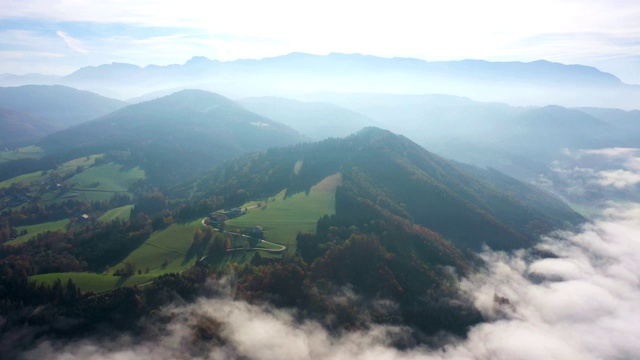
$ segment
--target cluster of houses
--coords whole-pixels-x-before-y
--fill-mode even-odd
[[[254,237],[255,238],[262,238],[264,234],[263,233],[263,228],[260,226],[254,226],[254,227],[251,232],[250,236]]]
[[[210,213],[209,218],[211,225],[217,228],[227,220],[235,218],[245,214],[247,211],[246,209],[238,208],[234,208],[224,211],[219,211]],[[254,226],[251,231],[250,236],[257,238],[263,238],[263,228],[260,226]]]
[[[47,189],[52,191],[57,189],[61,187],[63,185],[60,183],[56,182],[56,180],[51,177],[47,177],[43,182],[43,187],[44,185]]]
[[[20,204],[32,202],[30,198],[24,191],[18,190],[11,192],[12,189],[9,189],[10,202],[9,207],[13,207],[21,205]]]
[[[226,220],[235,218],[240,216],[246,213],[246,210],[239,208],[233,208],[226,211],[220,211],[211,213],[209,217],[212,225],[216,227],[225,222]]]

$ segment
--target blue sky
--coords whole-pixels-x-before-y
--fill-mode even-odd
[[[332,52],[359,53],[388,57],[413,57],[431,61],[440,60],[481,59],[496,61],[531,61],[542,59],[564,63],[591,65],[612,73],[627,82],[640,84],[640,2],[632,1],[561,0],[511,1],[498,0],[472,1],[358,1],[331,0],[317,1],[289,0],[259,1],[207,1],[41,0],[3,0],[0,4],[0,73],[26,73],[67,74],[83,66],[122,62],[140,65],[183,63],[195,55],[222,60],[269,57],[295,52],[326,54]]]

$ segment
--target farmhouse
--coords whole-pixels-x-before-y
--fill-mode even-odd
[[[260,226],[254,226],[254,227],[251,232],[251,236],[254,237],[259,237],[259,238],[263,237],[263,228]]]
[[[228,214],[232,217],[236,217],[244,214],[243,210],[239,208],[234,208],[230,210],[229,209]]]

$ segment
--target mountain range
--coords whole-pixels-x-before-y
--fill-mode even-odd
[[[143,67],[130,64],[116,63],[85,67],[58,79],[56,83],[88,90],[118,98],[133,98],[150,92],[174,88],[200,88],[217,92],[234,98],[271,95],[285,96],[316,91],[375,92],[406,94],[435,93],[465,96],[481,101],[501,101],[517,105],[540,105],[557,104],[567,106],[590,106],[628,108],[637,107],[634,100],[640,91],[638,86],[625,84],[613,75],[588,66],[560,64],[542,60],[531,62],[492,62],[477,60],[447,61],[427,61],[409,58],[385,58],[355,54],[342,54],[316,55],[301,53],[292,53],[287,55],[257,60],[239,60],[223,62],[196,56],[185,63],[164,66],[150,65]]]
[[[31,114],[50,121],[55,127],[66,127],[78,124],[107,114],[127,105],[125,102],[105,97],[91,92],[60,85],[26,85],[15,87],[0,87],[0,107],[20,112]]]
[[[21,179],[10,179],[1,194],[18,210],[2,212],[3,235],[8,241],[17,231],[15,224],[52,226],[61,221],[70,224],[38,234],[22,246],[3,245],[6,256],[0,283],[4,288],[17,289],[1,309],[56,303],[47,314],[72,314],[81,320],[67,332],[78,332],[122,318],[125,329],[141,315],[163,304],[165,289],[194,299],[204,281],[232,270],[238,275],[236,293],[239,298],[298,308],[306,314],[325,318],[339,330],[364,325],[355,309],[366,309],[375,323],[409,325],[429,335],[444,331],[462,335],[483,318],[473,304],[460,296],[457,286],[458,277],[472,274],[483,264],[477,253],[486,247],[506,251],[533,247],[544,233],[557,229],[571,229],[586,220],[553,195],[494,170],[456,163],[430,152],[407,137],[374,127],[366,127],[352,135],[313,142],[293,129],[247,109],[257,104],[260,110],[320,137],[375,120],[332,104],[265,98],[236,102],[218,94],[200,90],[184,90],[163,97],[126,106],[102,116],[58,131],[36,142],[44,156],[27,164],[32,183],[12,186]],[[307,230],[294,232],[275,254],[260,255],[259,239],[227,232],[215,232],[206,222],[213,211],[238,206],[270,219],[271,245],[279,241],[274,232],[303,221]],[[102,189],[104,185],[138,167],[144,175],[123,184],[117,194]],[[517,109],[523,125],[546,128],[559,121],[550,117],[550,125]],[[74,281],[86,286],[112,291],[104,295],[78,292]],[[25,158],[0,164],[0,176],[6,177],[11,166],[25,166]],[[80,201],[79,191],[110,197],[107,201]],[[323,199],[326,211],[309,219],[298,214],[320,207],[317,199]],[[433,103],[457,102],[475,106],[469,99],[434,97]],[[331,117],[333,128],[323,129],[316,126],[322,117]],[[336,182],[319,196],[315,191],[329,178]],[[24,320],[18,313],[4,329],[13,329]],[[586,114],[580,119],[597,128],[603,124]],[[336,295],[347,291],[357,295],[336,302]],[[29,272],[8,271],[26,264]],[[85,178],[81,188],[72,179]],[[380,301],[394,305],[380,310]],[[505,114],[512,108],[496,105]],[[148,289],[126,285],[148,284]],[[248,232],[251,228],[244,227],[235,231]],[[234,248],[233,241],[246,242]]]
[[[518,107],[500,103],[477,102],[466,98],[442,94],[408,95],[390,94],[321,92],[299,96],[300,100],[332,103],[372,118],[377,125],[408,137],[422,146],[451,159],[484,167],[489,166],[505,172],[522,180],[529,181],[548,170],[548,165],[563,155],[565,149],[574,150],[607,147],[635,147],[640,141],[640,134],[635,130],[640,122],[636,111],[627,111],[616,109],[586,108],[568,108],[556,105],[539,107]]]
[[[314,140],[321,140],[331,137],[342,137],[347,136],[365,127],[376,125],[376,121],[364,115],[333,104],[320,102],[306,102],[277,97],[258,97],[238,100],[239,104],[249,110],[295,129],[306,136]]]

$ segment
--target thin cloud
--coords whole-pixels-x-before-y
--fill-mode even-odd
[[[578,152],[578,154],[593,155],[598,155],[607,157],[612,158],[627,158],[636,154],[640,153],[640,149],[634,148],[626,148],[616,147],[614,148],[594,149],[582,150]]]
[[[62,31],[57,31],[56,33],[59,37],[63,39],[64,41],[68,46],[70,48],[74,51],[82,54],[86,54],[91,53],[86,49],[84,48],[84,44],[79,40],[70,36],[64,32]]]
[[[635,186],[640,183],[640,173],[638,173],[626,170],[619,170],[602,171],[597,174],[599,178],[595,181],[599,184],[605,186],[612,186],[621,189]]]

